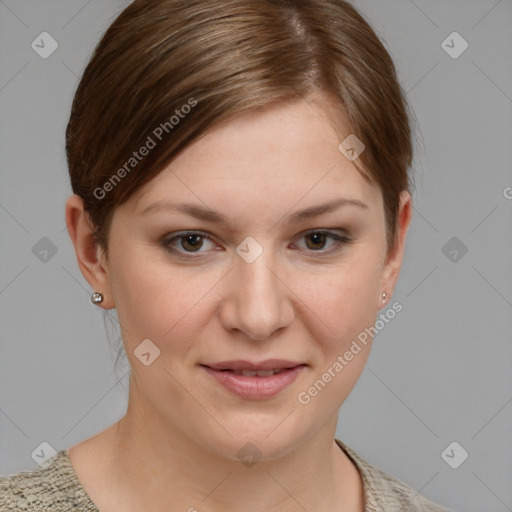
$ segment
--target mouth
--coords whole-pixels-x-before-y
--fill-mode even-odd
[[[256,362],[245,360],[234,360],[212,363],[205,363],[201,366],[206,366],[216,370],[222,371],[226,370],[235,372],[240,371],[245,371],[264,372],[284,370],[294,368],[301,365],[306,365],[304,363],[297,361],[275,358],[277,359],[269,359],[260,362]]]
[[[229,361],[221,363],[199,365],[218,383],[231,392],[245,399],[261,399],[270,398],[278,394],[292,384],[307,364],[282,360],[269,360],[262,363],[254,363],[246,361]]]
[[[230,372],[236,375],[251,376],[263,377],[267,377],[278,374],[289,369],[289,368],[284,369],[282,368],[278,368],[280,369],[262,370],[258,371],[254,370],[234,370],[230,369],[218,370],[224,372]]]

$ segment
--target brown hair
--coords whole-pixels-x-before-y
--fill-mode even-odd
[[[115,19],[98,44],[78,86],[66,132],[66,151],[73,192],[82,197],[94,229],[97,243],[108,253],[108,237],[114,209],[166,167],[175,156],[208,130],[248,111],[274,102],[303,97],[312,92],[327,93],[349,117],[352,132],[365,144],[366,149],[355,163],[361,172],[365,169],[380,187],[384,198],[388,248],[394,244],[400,191],[410,190],[408,171],[413,155],[409,109],[391,57],[371,27],[350,3],[343,0],[259,0],[255,2],[240,0],[135,0]]]

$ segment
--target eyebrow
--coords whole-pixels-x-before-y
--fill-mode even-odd
[[[191,203],[174,203],[165,201],[157,201],[151,204],[139,214],[143,216],[160,211],[175,211],[182,212],[203,221],[228,224],[227,219],[219,213],[199,205]],[[340,198],[323,204],[310,207],[301,211],[296,212],[291,215],[288,220],[288,224],[295,224],[311,218],[313,218],[345,206],[354,206],[362,209],[369,210],[369,207],[364,203],[356,199],[346,198]]]

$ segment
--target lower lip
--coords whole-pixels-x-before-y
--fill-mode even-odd
[[[280,373],[266,377],[237,375],[230,371],[215,370],[206,366],[202,367],[221,384],[225,386],[228,390],[241,397],[247,399],[264,399],[272,397],[276,395],[292,384],[299,374],[305,368],[304,364],[299,366],[281,371]]]

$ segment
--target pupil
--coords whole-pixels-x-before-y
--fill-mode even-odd
[[[314,240],[313,244],[322,244],[323,240],[323,239],[325,236],[324,234],[320,233],[317,233],[310,235],[310,239],[312,239]],[[319,238],[320,236],[320,240]]]
[[[191,245],[194,249],[195,247],[200,245],[199,240],[202,237],[199,235],[186,235],[185,237],[186,243],[187,245]],[[192,241],[192,242],[189,241],[193,240]]]

